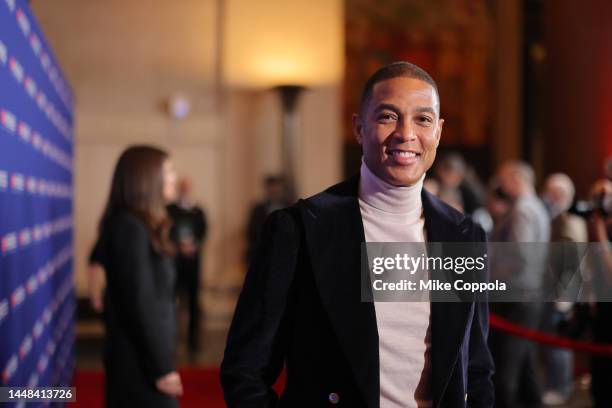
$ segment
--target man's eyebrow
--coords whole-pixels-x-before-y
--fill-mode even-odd
[[[420,106],[414,109],[415,114],[416,113],[427,113],[425,112],[431,113],[435,115],[436,114],[436,110],[434,108],[427,106]]]
[[[390,110],[395,112],[399,112],[400,110],[396,105],[388,103],[383,103],[379,105],[378,105],[375,110],[374,113],[377,113],[383,110]]]

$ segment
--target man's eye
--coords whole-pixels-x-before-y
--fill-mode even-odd
[[[378,116],[378,121],[383,122],[389,122],[395,120],[395,116],[391,114],[382,114]]]
[[[433,121],[433,119],[428,116],[419,116],[417,119],[418,122],[426,124],[431,124]]]

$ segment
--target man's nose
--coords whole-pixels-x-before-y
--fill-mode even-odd
[[[397,126],[395,132],[395,136],[403,142],[408,141],[413,141],[417,138],[414,127],[411,125],[410,121],[401,119],[397,122]]]

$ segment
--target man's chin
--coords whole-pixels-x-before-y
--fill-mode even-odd
[[[419,176],[394,175],[394,176],[389,179],[391,180],[387,180],[389,183],[395,186],[400,187],[406,187],[411,186],[415,184],[419,181],[421,177]]]

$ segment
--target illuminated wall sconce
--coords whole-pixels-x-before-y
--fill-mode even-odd
[[[189,114],[191,110],[191,101],[186,95],[178,93],[173,95],[168,99],[167,103],[167,107],[168,113],[172,119],[177,120],[182,120],[186,118]]]
[[[296,191],[295,178],[295,160],[298,135],[297,116],[297,105],[300,93],[305,88],[339,83],[343,75],[344,59],[343,0],[228,0],[224,3],[223,58],[223,79],[228,86],[237,88],[264,89],[274,88],[279,92],[282,105],[282,120],[283,138],[282,157],[283,171],[291,199]]]

